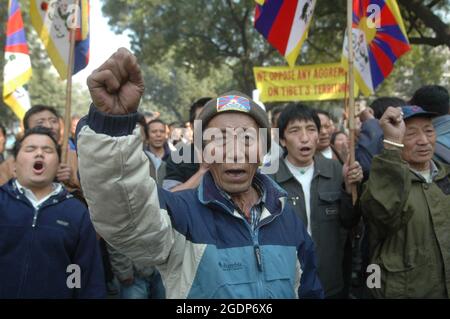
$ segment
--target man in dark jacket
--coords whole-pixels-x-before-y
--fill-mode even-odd
[[[96,234],[90,220],[87,208],[70,194],[58,183],[53,183],[58,170],[61,151],[50,130],[42,127],[37,127],[27,131],[22,139],[17,142],[14,151],[16,179],[12,179],[0,189],[0,298],[105,298],[104,276]]]
[[[348,228],[354,226],[360,217],[354,210],[351,199],[351,185],[362,180],[362,170],[357,161],[349,167],[346,163],[343,168],[338,161],[328,159],[321,155],[314,156],[318,143],[321,122],[316,112],[301,104],[293,104],[286,107],[279,117],[278,124],[281,144],[287,151],[286,157],[280,161],[280,167],[278,171],[273,177],[288,193],[288,199],[292,204],[297,215],[301,217],[314,241],[318,259],[318,273],[327,298],[345,298],[344,290],[343,264],[344,248],[347,232],[344,227]]]

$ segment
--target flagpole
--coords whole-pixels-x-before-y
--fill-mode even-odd
[[[349,91],[349,100],[348,107],[349,111],[348,118],[350,138],[350,164],[355,163],[355,115],[354,92],[354,61],[353,40],[352,31],[353,9],[353,0],[347,0],[347,21],[348,43],[348,59]],[[356,185],[352,185],[352,199],[354,205],[357,199],[357,192]]]
[[[69,136],[69,132],[71,125],[71,114],[72,82],[72,78],[74,63],[74,56],[75,40],[76,30],[78,23],[78,12],[76,10],[74,17],[75,21],[70,25],[69,40],[70,44],[69,49],[69,59],[67,69],[66,99],[64,121],[64,133],[62,149],[62,163],[67,163],[68,143]],[[78,11],[79,3],[79,0],[75,0],[74,4]]]

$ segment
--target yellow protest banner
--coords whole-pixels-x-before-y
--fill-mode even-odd
[[[292,68],[288,67],[254,67],[254,75],[257,89],[260,91],[260,99],[262,102],[305,101],[317,101],[337,99],[344,99],[346,90],[348,93],[348,85],[346,85],[346,72],[340,63],[332,63],[330,64],[324,64],[300,66]],[[358,94],[358,89],[355,85],[355,98]]]

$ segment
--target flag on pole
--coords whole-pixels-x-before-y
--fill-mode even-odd
[[[363,93],[367,96],[374,93],[376,89],[391,72],[397,59],[410,50],[410,47],[401,15],[397,4],[395,0],[353,0],[353,23],[352,32],[353,36],[354,68],[355,80]],[[344,66],[348,66],[348,44],[346,35],[344,42],[343,57],[343,62]]]
[[[33,26],[37,32],[45,47],[52,62],[62,79],[67,79],[67,69],[69,57],[70,43],[70,25],[76,14],[78,23],[76,34],[75,53],[73,75],[86,67],[89,61],[89,0],[79,0],[79,4],[77,9],[74,0],[30,0],[30,9],[31,21]]]
[[[254,0],[257,2],[255,13],[255,21],[254,25],[257,31],[263,35],[271,45],[277,49],[285,58],[290,66],[293,67],[300,52],[303,43],[307,37],[307,34],[315,6],[316,0]]]
[[[8,18],[6,31],[5,60],[4,71],[3,98],[5,102],[21,120],[25,113],[30,107],[30,102],[28,93],[23,86],[29,81],[32,73],[31,64],[20,7],[18,0],[9,0],[8,5]]]

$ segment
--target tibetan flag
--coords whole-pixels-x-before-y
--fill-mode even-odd
[[[374,93],[376,89],[391,72],[397,59],[410,50],[410,46],[403,23],[398,6],[395,0],[353,0],[353,24],[352,29],[353,39],[354,61],[355,79],[362,92],[367,96]],[[344,66],[347,66],[348,48],[347,37],[344,42],[343,58]]]
[[[30,102],[28,93],[23,86],[29,81],[32,73],[31,64],[22,17],[18,0],[9,0],[8,5],[8,18],[6,31],[5,60],[4,71],[3,98],[5,102],[21,120],[25,113],[30,107]]]
[[[255,21],[254,25],[257,31],[263,35],[271,45],[277,49],[285,58],[290,66],[293,67],[300,52],[303,42],[305,41],[315,6],[316,0],[256,0]]]
[[[69,57],[70,43],[70,23],[77,17],[78,26],[76,30],[76,37],[73,73],[74,74],[86,67],[89,61],[89,0],[78,0],[78,9],[75,4],[75,0],[30,0],[30,8],[31,22],[45,46],[51,61],[62,79],[67,79],[67,69]]]

